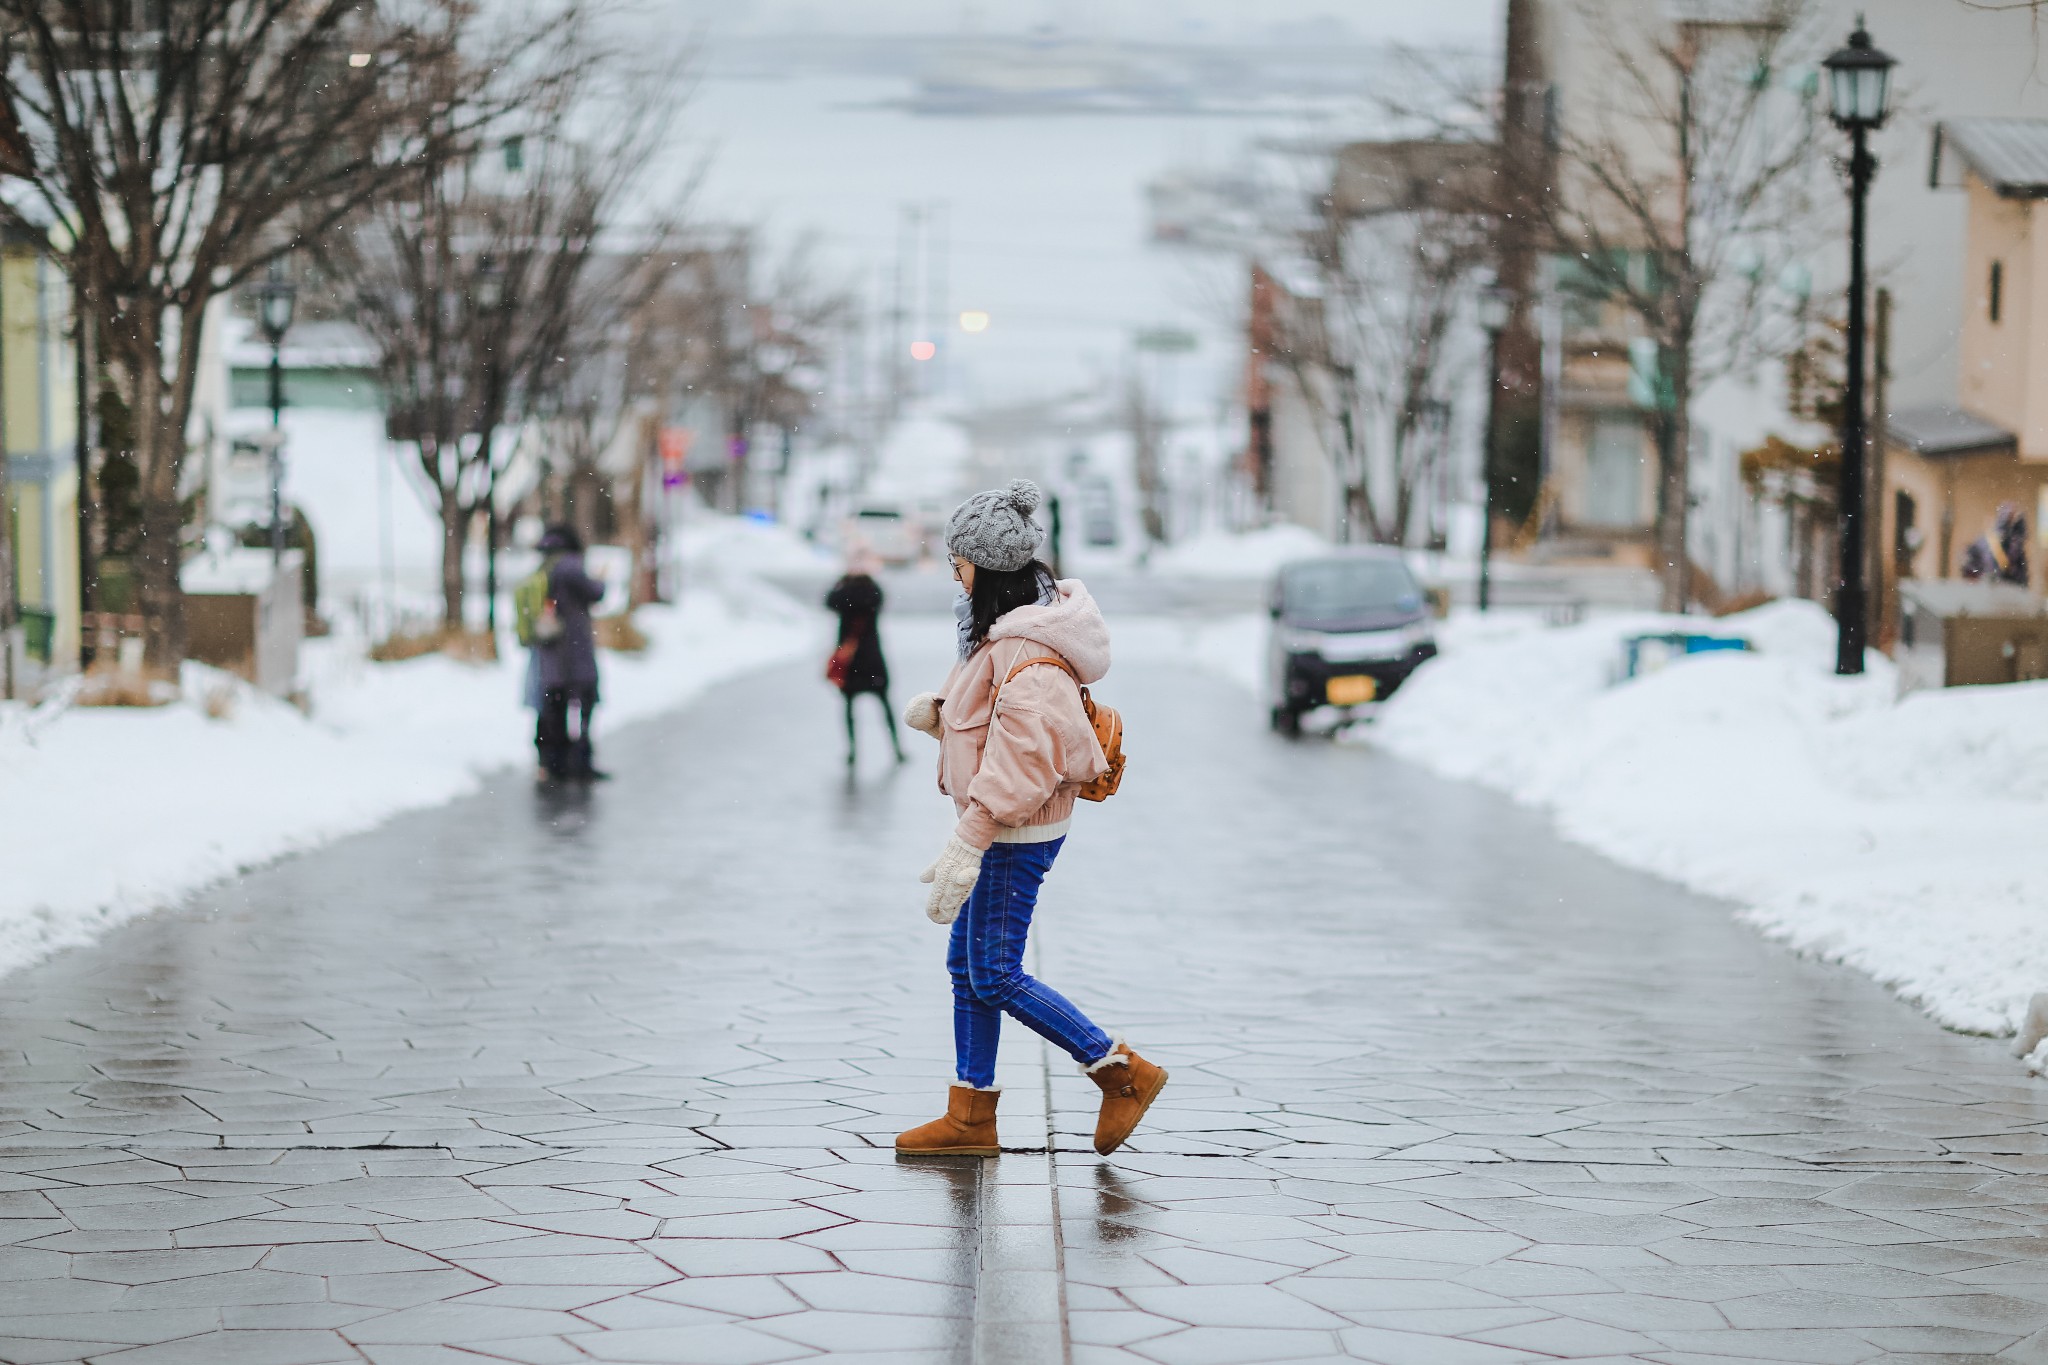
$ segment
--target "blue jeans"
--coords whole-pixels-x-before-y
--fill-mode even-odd
[[[947,963],[953,984],[957,1076],[961,1083],[984,1088],[993,1085],[1002,1012],[1008,1013],[1085,1065],[1099,1060],[1112,1050],[1112,1040],[1062,995],[1022,971],[1022,961],[1039,887],[1063,843],[1064,838],[1038,843],[994,843],[984,855],[979,877],[952,929]]]

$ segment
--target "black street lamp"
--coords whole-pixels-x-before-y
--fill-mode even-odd
[[[1875,48],[1861,20],[1845,45],[1823,62],[1830,76],[1831,118],[1852,137],[1849,171],[1851,213],[1846,360],[1847,370],[1840,443],[1838,580],[1835,607],[1838,629],[1837,674],[1852,675],[1862,673],[1867,629],[1864,482],[1867,437],[1864,392],[1866,321],[1865,239],[1867,195],[1877,164],[1867,147],[1868,134],[1882,125],[1887,114],[1889,73],[1895,59]]]
[[[285,278],[283,260],[272,262],[268,279],[255,290],[259,325],[272,349],[269,371],[269,397],[272,419],[272,438],[269,454],[269,468],[271,487],[271,544],[274,564],[280,563],[285,546],[285,528],[281,495],[283,435],[281,429],[281,412],[284,402],[281,349],[284,336],[292,324],[295,308],[295,287]]]
[[[1493,484],[1498,460],[1500,372],[1500,339],[1510,320],[1514,299],[1513,292],[1496,282],[1481,290],[1478,302],[1478,320],[1489,339],[1488,400],[1482,444],[1482,537],[1480,545],[1477,590],[1477,608],[1483,612],[1490,608],[1493,528]]]

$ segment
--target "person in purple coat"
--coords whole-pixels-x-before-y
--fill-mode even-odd
[[[599,696],[599,678],[591,610],[606,592],[604,583],[585,572],[582,541],[570,526],[549,526],[537,547],[549,561],[548,593],[560,628],[553,638],[534,643],[540,699],[535,741],[541,767],[546,778],[588,782],[609,776],[595,768],[589,727]]]

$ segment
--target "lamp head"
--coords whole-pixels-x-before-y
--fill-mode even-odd
[[[1890,55],[1875,47],[1859,16],[1859,21],[1846,46],[1832,53],[1822,64],[1829,72],[1831,116],[1838,125],[1848,130],[1875,129],[1883,123],[1887,113],[1889,72],[1896,63]]]
[[[284,276],[280,265],[274,265],[267,280],[256,290],[259,327],[273,346],[279,345],[292,324],[295,310],[296,289]]]

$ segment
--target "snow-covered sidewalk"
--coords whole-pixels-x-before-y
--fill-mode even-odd
[[[0,707],[0,971],[12,970],[62,947],[89,941],[114,923],[175,901],[239,870],[368,828],[402,811],[437,804],[473,790],[491,772],[532,765],[532,714],[520,704],[525,651],[510,647],[495,665],[468,665],[435,655],[387,665],[367,662],[359,640],[327,639],[307,645],[310,716],[211,669],[188,665],[181,701],[155,709],[74,709],[39,713]],[[822,618],[745,576],[701,580],[678,606],[641,608],[634,618],[652,645],[640,655],[607,654],[596,731],[601,756],[605,731],[684,703],[717,681],[822,646]]]
[[[1372,724],[1349,736],[1552,811],[1562,833],[1622,862],[1738,902],[1742,916],[1776,939],[1868,972],[1955,1029],[2003,1034],[2017,1025],[2031,993],[2048,990],[2048,884],[2041,853],[2048,816],[2048,684],[1922,692],[1897,701],[1891,666],[1879,656],[1861,679],[1833,677],[1833,622],[1813,603],[1784,602],[1721,621],[1636,615],[1602,618],[1559,630],[1513,616],[1455,618],[1444,632],[1445,655],[1418,673]],[[1612,682],[1624,635],[1673,628],[1743,634],[1756,652],[1693,656],[1633,682]]]

